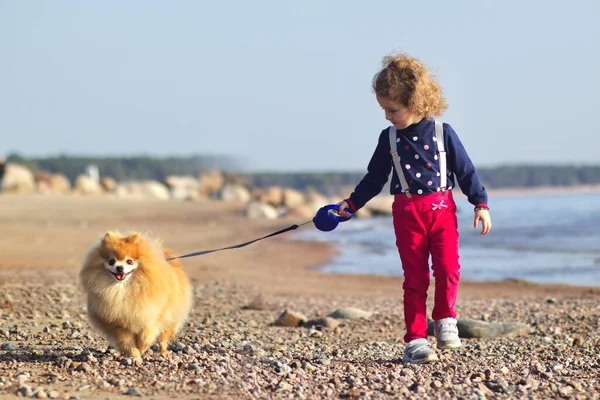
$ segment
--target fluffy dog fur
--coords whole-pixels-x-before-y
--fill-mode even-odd
[[[189,279],[178,260],[166,261],[173,254],[157,240],[134,233],[123,235],[117,232],[107,232],[101,240],[89,250],[79,275],[82,286],[87,295],[88,316],[93,327],[100,331],[107,341],[119,350],[124,356],[133,358],[138,363],[142,361],[142,356],[149,347],[158,342],[162,356],[168,356],[167,346],[174,338],[187,318],[192,304],[191,289]]]

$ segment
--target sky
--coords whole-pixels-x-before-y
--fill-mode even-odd
[[[27,157],[66,155],[125,157],[135,155],[169,156],[226,155],[239,159],[243,169],[251,171],[365,171],[381,131],[389,125],[372,92],[371,83],[384,55],[401,50],[423,61],[439,80],[450,107],[440,119],[454,127],[476,166],[489,167],[512,164],[564,164],[587,165],[600,163],[600,125],[594,120],[600,113],[599,1],[399,1],[316,0],[262,1],[167,1],[137,0],[122,1],[0,0],[0,156],[15,152]]]

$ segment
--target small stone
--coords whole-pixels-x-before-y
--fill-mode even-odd
[[[82,371],[88,373],[93,371],[93,368],[86,362],[84,362],[77,366],[75,370],[78,371]]]
[[[459,331],[459,337],[464,338],[486,338],[513,337],[527,335],[533,332],[533,330],[529,325],[511,322],[487,322],[479,320],[459,319],[457,322],[457,327]],[[434,335],[434,323],[432,321],[428,323],[428,334],[432,336]]]
[[[554,304],[558,301],[554,298],[548,298],[546,301],[546,303],[550,304]]]
[[[485,397],[494,398],[495,396],[494,392],[483,383],[481,382],[480,381],[477,385],[478,389],[482,392]]]
[[[561,386],[558,390],[559,394],[564,397],[569,397],[571,396],[573,392],[573,388],[570,386]]]
[[[182,343],[178,342],[171,344],[171,350],[178,353],[183,352],[185,348],[185,345]]]
[[[0,348],[3,350],[13,351],[16,350],[15,346],[13,344],[9,343],[3,343]]]
[[[31,387],[27,385],[22,385],[17,392],[18,394],[24,397],[32,397],[33,395],[33,391]]]
[[[259,295],[254,298],[249,304],[242,307],[242,309],[247,310],[265,310],[269,309],[269,307],[261,293]]]
[[[279,391],[292,391],[293,387],[289,383],[282,381],[282,383],[281,381],[277,387],[278,392]]]
[[[345,397],[359,397],[363,395],[363,391],[361,389],[357,388],[352,388],[354,389],[351,389],[347,392]]]
[[[328,315],[328,317],[338,319],[358,320],[359,319],[369,319],[374,313],[356,308],[351,307],[347,307],[336,310]]]
[[[209,343],[205,345],[204,345],[202,349],[203,350],[207,352],[216,352],[217,350],[217,348],[213,345]]]
[[[532,376],[528,376],[524,383],[526,384],[524,385],[534,390],[535,390],[538,388],[539,384]]]
[[[572,345],[575,346],[582,346],[584,343],[583,339],[579,337],[575,337],[572,342]]]
[[[51,399],[58,399],[60,396],[59,392],[55,390],[52,390],[48,392],[48,397]]]
[[[132,387],[133,388],[129,388],[124,394],[124,395],[131,396],[135,396],[142,397],[143,395],[143,394],[139,389]]]
[[[542,373],[546,371],[546,370],[545,366],[538,362],[537,361],[534,365],[535,371],[539,373]]]
[[[311,337],[321,337],[323,336],[323,332],[314,328],[310,328],[307,333],[308,336]]]
[[[308,319],[303,315],[294,311],[284,310],[280,315],[276,321],[272,323],[274,326],[293,327],[298,327],[303,325]]]
[[[121,364],[126,366],[130,366],[133,365],[133,359],[131,358],[125,358],[121,360]]]
[[[315,366],[308,362],[305,362],[303,365],[303,369],[307,371],[311,372],[317,369]]]
[[[570,381],[572,382],[567,382],[569,385],[579,392],[584,392],[585,390],[582,384],[578,381]]]
[[[449,364],[444,367],[444,368],[448,373],[452,373],[452,374],[456,372],[457,368],[458,367],[454,364]]]
[[[188,365],[187,369],[191,371],[201,372],[201,367],[196,363],[192,363]]]
[[[321,328],[325,328],[330,330],[334,329],[340,325],[341,321],[337,319],[329,317],[325,317],[323,318],[310,320],[305,323],[305,326],[310,327]]]
[[[500,370],[501,373],[506,375],[507,374],[510,372],[508,368],[505,366],[503,366]]]
[[[552,374],[547,372],[541,372],[540,375],[541,378],[546,379],[550,379],[552,378]]]
[[[277,366],[275,369],[276,373],[277,373],[280,375],[288,375],[292,370],[292,368],[288,365],[287,364],[285,365]]]

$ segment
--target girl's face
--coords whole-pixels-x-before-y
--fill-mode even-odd
[[[404,129],[413,124],[419,122],[423,117],[415,114],[414,114],[407,108],[400,103],[387,97],[376,96],[379,104],[384,111],[386,120],[393,124],[396,129]]]

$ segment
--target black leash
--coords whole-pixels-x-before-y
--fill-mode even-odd
[[[177,259],[203,255],[224,250],[226,250],[244,247],[251,244],[261,240],[281,234],[289,231],[294,230],[302,226],[314,222],[311,220],[300,224],[295,224],[284,229],[280,230],[259,238],[246,242],[239,244],[227,247],[215,249],[200,251],[186,254],[181,256],[168,258],[167,261]]]

